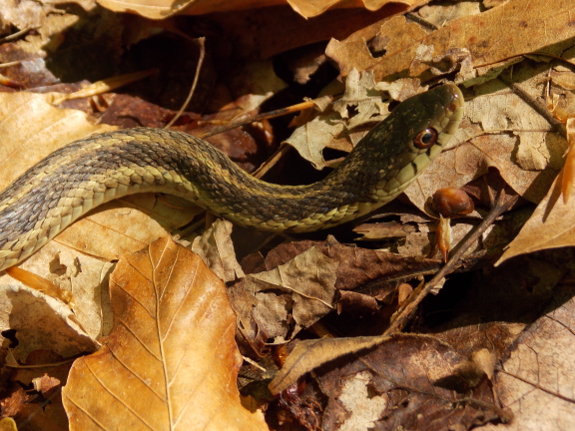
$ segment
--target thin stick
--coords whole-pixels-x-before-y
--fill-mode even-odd
[[[404,328],[413,312],[421,302],[446,275],[454,271],[459,264],[460,259],[464,254],[493,222],[498,217],[510,208],[517,200],[517,196],[510,197],[506,199],[506,194],[502,188],[497,195],[494,206],[482,223],[468,233],[452,251],[450,259],[444,267],[440,269],[430,281],[414,290],[410,296],[392,317],[390,325],[383,335],[389,335],[396,332],[400,332]]]
[[[198,61],[196,69],[193,83],[189,93],[185,101],[176,115],[172,119],[164,128],[168,128],[172,126],[180,117],[189,103],[195,91],[196,86],[199,79],[200,71],[204,60],[205,54],[205,37],[200,37],[195,39],[200,49]]]
[[[248,117],[220,126],[214,128],[202,134],[197,135],[198,137],[203,138],[210,137],[226,131],[258,121],[277,117],[315,107],[316,105],[314,100],[310,100],[284,108]],[[335,98],[335,96],[330,96],[330,104]]]

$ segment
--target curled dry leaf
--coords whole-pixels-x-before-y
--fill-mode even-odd
[[[226,294],[224,284],[205,265],[199,256],[176,244],[170,238],[163,238],[141,251],[123,258],[111,278],[111,293],[115,325],[103,348],[95,354],[76,360],[63,393],[64,404],[70,420],[70,430],[87,429],[97,424],[98,429],[118,429],[127,427],[132,430],[147,429],[218,430],[263,430],[268,428],[259,415],[251,413],[242,407],[236,385],[237,372],[241,359],[234,341],[236,319]]]
[[[191,248],[193,252],[199,255],[207,266],[221,279],[225,282],[233,281],[244,276],[244,273],[236,258],[234,247],[230,236],[232,231],[233,226],[229,221],[218,219],[200,236],[195,238]]]
[[[312,325],[328,313],[334,309],[336,291],[335,287],[337,262],[323,254],[319,249],[312,247],[286,263],[271,270],[248,275],[243,288],[257,300],[256,308],[249,311],[257,321],[268,337],[273,338],[275,342],[282,342],[296,335],[299,331]],[[293,328],[289,322],[293,319],[294,323]]]
[[[294,147],[302,157],[312,163],[316,169],[322,169],[327,165],[323,157],[323,150],[329,148],[351,152],[353,146],[365,135],[365,130],[358,132],[351,129],[367,122],[380,121],[384,118],[383,114],[387,113],[387,106],[382,101],[382,92],[376,89],[376,83],[373,78],[373,74],[369,72],[360,72],[356,69],[352,69],[346,79],[344,96],[333,104],[333,110],[316,117],[311,121],[296,129],[290,137],[285,141]],[[355,113],[351,118],[347,109],[353,109]]]
[[[314,340],[306,340],[300,341],[288,356],[282,368],[278,374],[269,385],[270,391],[274,394],[278,394],[297,382],[300,377],[325,363],[342,356],[362,350],[371,348],[390,338],[388,337],[355,337],[351,338],[326,338]]]

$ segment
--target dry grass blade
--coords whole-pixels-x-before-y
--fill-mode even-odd
[[[74,364],[63,397],[72,430],[101,429],[158,430],[246,430],[267,429],[262,419],[242,407],[236,385],[237,372],[241,359],[234,341],[236,319],[226,294],[224,284],[209,270],[198,256],[164,237],[147,248],[121,260],[111,278],[111,292],[115,323],[114,329],[101,350],[93,355],[82,358]]]

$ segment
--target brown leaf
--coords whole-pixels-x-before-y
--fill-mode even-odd
[[[431,337],[406,334],[397,334],[369,350],[350,355],[316,370],[318,383],[328,400],[322,422],[322,429],[396,429],[400,428],[427,431],[442,429],[469,429],[486,421],[497,419],[508,421],[510,415],[498,408],[489,384],[484,379],[480,387],[459,391],[453,387],[445,388],[436,384],[457,373],[457,367],[466,361],[452,347]]]
[[[337,262],[324,254],[316,248],[312,247],[284,264],[270,270],[246,276],[245,290],[257,299],[257,304],[253,312],[254,319],[258,321],[268,337],[275,338],[276,342],[284,341],[294,336],[302,329],[309,327],[322,317],[334,309],[335,295],[336,291],[335,286]],[[292,318],[295,323],[293,329],[289,323]]]
[[[122,258],[111,280],[111,292],[115,323],[114,329],[101,350],[93,355],[76,360],[63,393],[64,404],[70,419],[70,429],[86,429],[97,424],[98,429],[115,429],[128,427],[132,430],[151,429],[219,430],[224,429],[267,429],[262,418],[247,411],[241,405],[235,382],[241,358],[234,343],[235,318],[222,282],[209,270],[198,256],[176,244],[170,238],[162,238],[141,252]]]
[[[195,238],[191,248],[193,252],[199,255],[207,266],[221,279],[225,282],[233,281],[239,278],[244,277],[244,273],[240,265],[237,261],[233,244],[230,236],[232,231],[233,225],[228,221],[219,219],[200,236]]]
[[[93,351],[98,347],[98,343],[88,335],[70,308],[58,300],[32,289],[3,283],[0,287],[0,327],[2,331],[10,329],[15,331],[20,344],[13,351],[15,358],[19,361],[25,361],[30,352],[39,349],[52,350],[63,357],[70,357],[80,353]]]
[[[499,417],[507,421],[510,415],[500,410],[495,403],[489,384],[485,381],[483,371],[472,361],[468,360],[449,345],[429,336],[398,334],[391,337],[368,337],[310,340],[300,342],[288,357],[284,367],[270,385],[270,390],[275,393],[294,384],[301,375],[312,370],[324,395],[328,397],[327,405],[322,420],[322,429],[370,429],[376,424],[383,429],[394,429],[400,426],[424,430],[443,429],[456,423],[468,426]],[[421,421],[422,417],[429,417],[434,416],[433,426]],[[444,384],[462,381],[462,385],[444,387]],[[462,377],[461,370],[466,367],[473,370]],[[459,404],[458,410],[448,407],[454,402]],[[467,404],[466,399],[474,400]]]
[[[256,268],[255,271],[260,271],[264,269],[271,270],[277,266],[285,263],[297,255],[315,246],[327,256],[335,260],[338,264],[336,272],[336,280],[335,287],[338,289],[353,290],[375,279],[384,278],[388,282],[392,283],[416,277],[418,275],[431,270],[437,267],[438,262],[434,260],[429,260],[408,256],[403,256],[392,253],[376,250],[372,250],[341,244],[331,237],[326,242],[315,241],[300,241],[282,244],[271,251],[267,255],[262,268]]]
[[[339,63],[341,71],[349,70],[353,67],[363,70],[369,68],[374,70],[377,81],[400,72],[408,71],[409,76],[415,77],[422,76],[433,67],[432,60],[447,53],[450,49],[467,48],[470,52],[474,68],[505,61],[515,56],[536,51],[573,37],[575,30],[570,24],[573,5],[567,1],[557,3],[554,8],[548,8],[545,0],[532,1],[526,4],[523,0],[511,0],[502,5],[476,15],[450,21],[442,28],[422,38],[415,36],[412,41],[405,40],[393,49],[387,49],[385,56],[373,58],[365,42],[361,43],[358,36],[352,35],[348,40],[341,42],[333,40],[327,50],[327,54]],[[395,25],[388,27],[392,34],[404,31],[410,34],[409,25],[406,21],[402,26]],[[337,46],[350,42],[346,53],[344,47]],[[364,40],[369,40],[371,35],[363,34]],[[383,26],[381,37],[386,36]],[[530,36],[525,38],[527,28]],[[426,55],[422,56],[422,51],[427,51]],[[503,41],[514,41],[507,44]]]
[[[528,429],[541,430],[564,428],[568,429],[575,420],[574,398],[573,394],[574,380],[575,355],[572,325],[574,310],[573,298],[575,291],[573,285],[563,284],[555,292],[554,297],[545,313],[526,330],[507,351],[508,356],[502,364],[495,380],[495,389],[499,394],[502,405],[509,408],[515,416],[514,421],[505,428],[515,431]],[[486,430],[494,430],[499,427],[489,426]]]

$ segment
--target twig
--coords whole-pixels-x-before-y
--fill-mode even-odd
[[[180,109],[177,113],[172,119],[164,128],[168,128],[172,126],[182,114],[189,103],[195,91],[196,86],[199,79],[200,71],[203,64],[204,59],[205,55],[205,37],[200,37],[195,40],[199,47],[199,56],[197,64],[193,83],[189,93],[185,101],[182,105]]]
[[[464,254],[496,219],[498,217],[509,209],[517,200],[518,196],[507,197],[502,187],[498,193],[493,207],[482,223],[468,233],[452,251],[449,261],[436,274],[429,282],[414,290],[410,296],[393,316],[390,325],[383,335],[390,335],[396,332],[400,332],[404,328],[413,312],[421,302],[445,276],[455,270]]]
[[[566,130],[565,126],[562,122],[555,118],[553,114],[544,103],[538,100],[534,99],[532,95],[530,94],[517,84],[503,76],[499,76],[498,79],[502,81],[506,85],[516,94],[550,123],[555,130],[563,136],[566,136]]]
[[[223,132],[255,122],[263,120],[277,117],[300,111],[306,109],[316,107],[315,100],[310,100],[298,104],[272,111],[248,117],[220,126],[211,129],[205,133],[196,135],[201,138],[205,138],[213,136]],[[337,96],[329,96],[330,100],[329,99],[330,104]]]

